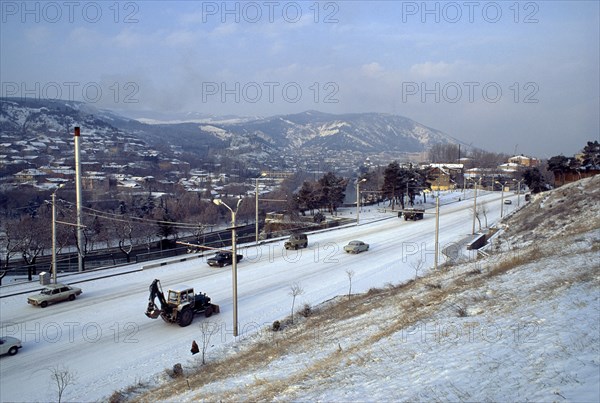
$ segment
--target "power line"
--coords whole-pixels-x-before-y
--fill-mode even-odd
[[[135,221],[143,223],[156,224],[158,225],[163,224],[172,226],[183,229],[196,229],[200,227],[208,226],[201,223],[196,224],[192,223],[179,222],[160,220],[154,220],[145,218],[130,216],[125,216],[121,214],[106,212],[89,207],[81,207],[85,214],[117,222],[126,222]],[[62,200],[59,200],[66,204],[74,206],[74,203]]]

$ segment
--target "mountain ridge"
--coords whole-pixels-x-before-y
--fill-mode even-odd
[[[144,123],[149,119],[135,119],[109,109],[100,109],[92,105],[75,101],[32,99],[0,98],[0,130],[3,135],[14,135],[30,138],[51,133],[70,135],[74,126],[81,126],[83,135],[87,133],[109,136],[122,135],[135,138],[151,147],[170,148],[175,155],[183,151],[201,156],[232,157],[247,163],[267,163],[279,166],[289,160],[294,167],[294,161],[305,159],[307,155],[327,154],[330,159],[344,153],[354,155],[357,161],[368,156],[384,153],[403,155],[426,152],[433,144],[464,144],[457,139],[439,130],[428,127],[404,116],[374,112],[333,114],[312,110],[291,114],[262,117],[211,116],[199,113],[187,114],[177,121]],[[191,121],[185,121],[187,115]]]

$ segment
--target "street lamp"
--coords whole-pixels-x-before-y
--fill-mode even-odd
[[[520,205],[520,185],[523,180],[524,182],[524,179],[520,179],[520,180],[513,179],[513,181],[517,182],[517,193],[518,197],[517,202],[517,207],[521,206]]]
[[[238,337],[238,321],[237,286],[237,259],[236,236],[236,214],[242,199],[240,198],[237,203],[235,211],[220,199],[214,199],[213,202],[216,206],[222,205],[226,207],[231,213],[232,227],[231,226],[232,236],[232,277],[233,299],[233,333],[234,337]]]
[[[358,227],[359,223],[359,219],[360,201],[360,192],[359,187],[360,189],[360,183],[366,182],[368,180],[365,178],[362,179],[356,182],[356,195],[357,201],[356,220],[356,224]]]
[[[477,211],[476,213],[477,203],[477,188],[478,182],[481,183],[482,178],[478,178],[480,180],[470,179],[474,181],[474,198],[473,213],[472,232],[473,236],[475,233],[475,225],[476,217]]]
[[[439,244],[439,194],[436,198],[436,213],[435,234],[435,249],[434,266],[434,270],[437,271],[438,267]]]
[[[496,183],[500,184],[502,188],[501,199],[501,218],[503,217],[503,213],[504,197],[504,189],[507,182],[502,183],[498,181],[493,181]]]
[[[57,275],[56,252],[56,192],[65,185],[64,184],[60,184],[51,195],[52,203],[52,261],[51,261],[53,281],[55,285],[57,282]]]
[[[410,200],[409,193],[409,183],[412,182],[418,182],[418,180],[414,178],[411,178],[407,180],[406,185],[406,194],[407,204]]]
[[[259,190],[258,188],[259,180],[267,175],[265,172],[262,172],[260,176],[256,178],[255,197],[255,242],[258,243],[259,237]]]

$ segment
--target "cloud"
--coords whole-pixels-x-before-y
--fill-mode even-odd
[[[363,74],[370,77],[376,77],[380,75],[383,71],[384,70],[382,66],[377,62],[373,62],[366,64],[362,65],[360,69]]]
[[[413,64],[410,68],[410,73],[418,77],[423,78],[427,78],[446,77],[451,75],[455,73],[456,69],[457,63],[450,64],[442,61],[440,62],[431,62],[427,62],[418,64]]]
[[[25,34],[26,39],[34,46],[42,46],[46,44],[50,41],[51,35],[49,29],[43,26],[36,26],[26,31]]]
[[[134,32],[130,29],[126,29],[121,31],[115,36],[112,39],[113,44],[120,47],[125,48],[129,48],[138,47],[142,45],[146,42],[146,37],[138,33]]]
[[[197,33],[187,30],[177,30],[179,31],[174,31],[169,34],[164,38],[163,43],[168,46],[190,46],[197,42],[198,37]]]

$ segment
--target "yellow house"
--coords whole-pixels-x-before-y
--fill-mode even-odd
[[[431,185],[431,191],[442,191],[454,189],[456,188],[456,183],[452,179],[449,171],[443,168],[439,167],[433,167],[429,173],[428,181]]]

